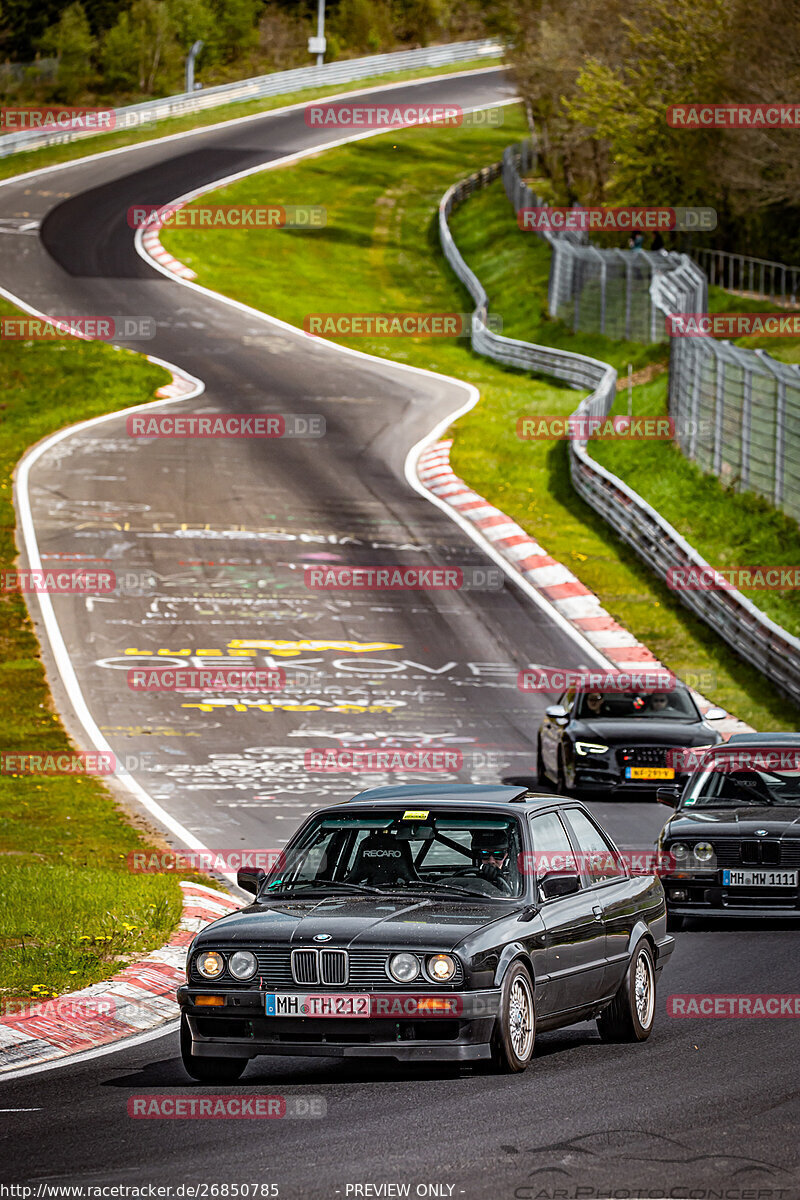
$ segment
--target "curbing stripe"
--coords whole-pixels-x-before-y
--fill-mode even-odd
[[[5,1072],[66,1057],[81,1050],[110,1043],[175,1020],[179,1012],[173,991],[185,978],[186,950],[194,932],[222,916],[240,908],[240,904],[232,897],[201,885],[182,882],[183,904],[181,921],[170,941],[110,979],[77,992],[35,1005],[34,1011],[18,1016],[11,1015],[0,1018],[0,1078]]]

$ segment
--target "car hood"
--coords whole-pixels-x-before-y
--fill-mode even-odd
[[[573,738],[583,740],[594,740],[610,745],[658,744],[662,745],[689,746],[705,745],[719,740],[719,734],[702,722],[686,722],[671,720],[658,720],[650,718],[634,718],[629,720],[613,719],[580,720],[572,725]]]
[[[681,809],[668,821],[664,831],[672,838],[696,837],[704,833],[715,836],[733,836],[741,838],[750,838],[756,836],[756,830],[766,830],[768,836],[780,836],[785,834],[793,838],[800,837],[800,807],[780,806],[761,806],[754,804],[719,808]]]
[[[359,945],[374,947],[430,947],[451,949],[477,929],[509,914],[524,904],[521,899],[505,901],[415,899],[368,896],[353,896],[289,901],[255,902],[246,908],[217,920],[200,932],[194,942],[195,948],[215,944],[284,944],[291,947],[319,945],[338,948]],[[315,943],[313,939],[318,934],[329,934],[330,942]]]

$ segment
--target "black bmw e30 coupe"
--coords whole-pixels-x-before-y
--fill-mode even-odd
[[[499,1071],[522,1072],[531,1060],[536,1032],[594,1019],[605,1041],[644,1041],[654,1027],[656,980],[675,944],[667,933],[664,891],[657,876],[632,876],[613,843],[579,802],[509,786],[390,786],[363,792],[349,802],[319,810],[294,835],[271,872],[239,872],[239,885],[255,895],[250,906],[217,920],[197,934],[187,955],[187,982],[179,988],[182,1058],[189,1075],[202,1081],[233,1082],[257,1055],[370,1056],[407,1060],[490,1061]]]
[[[753,917],[800,921],[800,733],[765,733],[735,734],[727,743],[698,753],[696,765],[684,787],[659,788],[657,799],[675,809],[658,839],[661,859],[669,868],[662,873],[671,928],[680,929],[688,917],[741,918]]]

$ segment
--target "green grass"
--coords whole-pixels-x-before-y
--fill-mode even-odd
[[[405,71],[373,76],[347,84],[339,84],[250,101],[226,104],[194,114],[160,120],[151,128],[123,130],[82,138],[75,142],[23,151],[0,159],[0,179],[18,175],[28,171],[78,159],[90,155],[254,114],[265,113],[280,107],[353,91],[380,83],[392,83],[496,65],[496,61],[485,58],[447,66]]]
[[[0,776],[0,1006],[11,999],[61,994],[107,978],[134,956],[163,944],[180,917],[181,897],[176,876],[131,874],[125,865],[127,852],[153,844],[131,825],[103,784],[94,777]],[[69,341],[31,343],[5,340],[0,358],[0,567],[12,567],[17,556],[11,473],[26,447],[58,428],[92,416],[145,401],[170,378],[164,370],[131,353],[98,343]],[[0,593],[0,751],[69,753],[70,744],[59,718],[54,714],[36,639],[22,596]],[[1,315],[18,315],[10,305],[0,301]]]
[[[524,132],[520,114],[506,108],[505,126],[498,130],[414,131],[372,139],[270,173],[270,199],[282,204],[326,202],[328,227],[311,232],[167,229],[161,239],[170,252],[197,271],[202,284],[300,326],[308,312],[467,311],[471,306],[439,250],[435,214],[441,195],[452,182],[499,158],[505,145]],[[758,672],[746,666],[698,620],[694,619],[611,532],[605,522],[576,496],[569,481],[565,444],[521,442],[516,438],[516,418],[532,413],[567,415],[575,409],[579,394],[497,366],[473,354],[464,341],[439,339],[341,338],[340,342],[398,361],[451,374],[476,385],[482,402],[455,425],[454,469],[474,487],[506,511],[601,596],[608,609],[670,666],[717,702],[758,728],[793,728],[798,717]],[[540,240],[517,231],[500,185],[496,184],[455,212],[452,224],[459,244],[486,287],[506,332],[642,368],[664,356],[664,349],[575,336],[566,327],[545,320],[544,297],[548,263]],[[263,181],[254,175],[214,194],[214,203],[262,203]]]

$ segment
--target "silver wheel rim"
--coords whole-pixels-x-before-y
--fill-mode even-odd
[[[527,1061],[532,1051],[534,1035],[533,1005],[529,986],[523,975],[518,975],[513,982],[509,997],[508,1022],[511,1044],[517,1058],[522,1061]]]
[[[647,1030],[652,1023],[654,1010],[654,985],[652,968],[649,956],[645,951],[641,951],[637,957],[634,980],[634,993],[637,1017],[642,1028]]]

